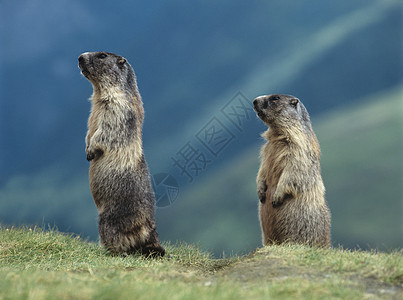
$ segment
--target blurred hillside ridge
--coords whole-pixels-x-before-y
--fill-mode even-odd
[[[259,164],[258,152],[262,142],[260,135],[266,128],[251,112],[240,126],[231,121],[226,110],[233,100],[245,104],[258,95],[273,93],[293,94],[301,99],[309,111],[322,148],[322,171],[333,219],[333,243],[351,247],[390,249],[402,246],[402,161],[401,157],[402,139],[402,4],[398,1],[267,1],[223,1],[219,3],[200,1],[155,1],[151,4],[95,2],[41,0],[36,2],[24,1],[0,3],[0,219],[1,224],[54,224],[62,231],[75,232],[93,239],[97,239],[96,212],[88,187],[88,164],[85,159],[84,140],[90,105],[91,85],[78,73],[77,58],[81,52],[105,50],[125,56],[135,69],[146,112],[143,134],[145,154],[152,174],[170,174],[179,186],[179,193],[172,204],[157,210],[157,224],[162,240],[182,240],[199,243],[201,247],[215,252],[248,251],[260,245],[255,178]],[[197,171],[188,164],[174,164],[184,147],[189,145],[205,155],[202,169]],[[220,147],[209,150],[200,134],[211,125],[228,133]]]

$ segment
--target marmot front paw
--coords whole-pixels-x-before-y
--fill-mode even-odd
[[[87,152],[87,160],[90,161],[97,158],[100,158],[103,154],[104,153],[103,150],[99,149],[95,149],[95,151],[90,151],[92,150],[87,149],[86,154]]]
[[[257,194],[258,192],[258,197],[261,203],[265,203],[266,199],[266,192],[268,187],[267,186],[266,184],[262,179],[259,184]]]
[[[90,161],[94,159],[95,158],[95,154],[93,152],[89,152],[88,150],[87,155],[87,161]]]
[[[281,206],[284,202],[285,201],[293,198],[293,195],[289,193],[284,194],[284,195],[279,193],[275,193],[273,197],[272,204],[273,208],[276,208]]]

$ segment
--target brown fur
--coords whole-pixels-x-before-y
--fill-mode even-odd
[[[320,172],[320,146],[312,129],[308,113],[302,103],[296,97],[285,95],[260,96],[254,100],[255,111],[265,124],[270,127],[262,136],[268,141],[260,148],[261,164],[257,178],[257,190],[260,201],[259,212],[263,245],[274,243],[280,244],[286,242],[290,242],[321,246],[330,246],[330,213],[324,197],[325,190]]]
[[[102,52],[92,52],[79,55],[79,65],[83,75],[92,83],[94,92],[91,98],[92,108],[88,123],[88,130],[86,138],[86,147],[87,159],[91,161],[89,175],[91,192],[99,213],[98,226],[100,243],[113,253],[126,254],[140,252],[146,255],[164,255],[164,251],[159,242],[154,216],[155,212],[155,197],[152,188],[148,169],[143,152],[142,143],[142,127],[144,112],[141,98],[138,89],[134,72],[129,63],[122,57],[112,53]]]

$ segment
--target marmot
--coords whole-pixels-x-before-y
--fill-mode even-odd
[[[257,178],[257,192],[260,200],[259,211],[263,245],[275,243],[279,244],[287,242],[330,247],[330,213],[324,197],[325,190],[320,171],[320,147],[312,128],[307,110],[298,98],[288,95],[266,95],[258,97],[253,101],[254,109],[259,117],[270,128],[261,136],[268,141],[261,147],[261,163]]]
[[[151,183],[147,164],[142,150],[142,126],[144,115],[143,105],[138,89],[135,74],[132,67],[126,59],[113,53],[103,52],[87,52],[79,56],[79,67],[83,75],[91,82],[93,89],[91,113],[88,122],[88,131],[86,137],[86,148],[87,158],[90,162],[89,177],[91,192],[98,211],[98,225],[100,244],[114,254],[130,254],[138,251],[145,255],[163,256],[166,252],[159,242],[155,221],[155,198]]]

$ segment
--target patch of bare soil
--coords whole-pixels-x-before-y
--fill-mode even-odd
[[[280,282],[289,279],[295,279],[302,278],[311,281],[323,282],[325,280],[340,278],[346,282],[346,286],[352,289],[359,289],[364,291],[366,298],[371,299],[377,298],[386,299],[403,299],[403,285],[399,284],[393,285],[385,283],[374,277],[367,277],[356,274],[344,272],[336,272],[331,270],[325,271],[314,268],[310,268],[305,266],[291,265],[287,262],[286,258],[273,257],[273,258],[268,257],[267,254],[257,253],[230,265],[217,272],[214,277],[225,277],[231,280],[237,281],[241,285],[248,287],[255,285],[260,285],[265,282]]]

